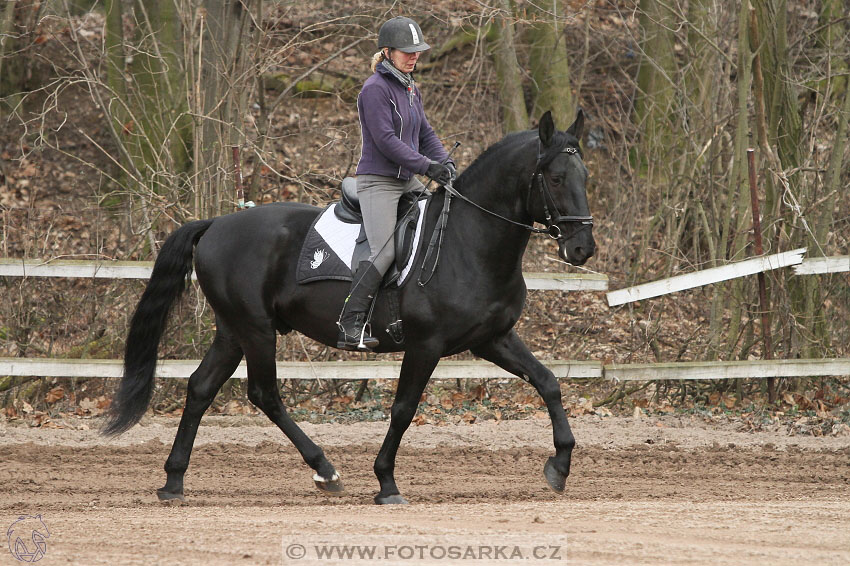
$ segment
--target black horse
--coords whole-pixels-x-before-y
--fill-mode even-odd
[[[520,264],[535,221],[548,225],[544,231],[558,241],[560,258],[579,266],[594,254],[595,244],[585,190],[587,171],[578,148],[584,121],[581,111],[568,131],[557,131],[548,111],[541,119],[539,129],[511,134],[488,149],[454,182],[457,193],[445,230],[439,263],[428,285],[408,284],[400,289],[399,302],[405,330],[405,343],[398,347],[383,330],[391,320],[387,302],[379,292],[372,320],[373,331],[380,341],[379,352],[405,351],[388,431],[373,467],[381,486],[375,503],[405,503],[394,480],[395,458],[402,436],[413,419],[422,393],[440,358],[467,350],[530,382],[544,399],[553,425],[555,453],[544,465],[544,476],[554,491],[563,492],[575,441],[565,414],[559,384],[553,374],[535,358],[513,329],[523,309],[526,291]],[[119,434],[139,422],[151,399],[158,347],[170,309],[183,290],[193,262],[200,287],[215,312],[217,328],[213,343],[189,381],[186,404],[166,467],[167,484],[156,492],[161,500],[183,499],[183,480],[201,417],[243,358],[247,361],[249,399],[285,433],[314,472],[315,485],[331,494],[343,491],[339,476],[322,451],[288,415],[279,394],[275,360],[276,332],[298,331],[326,345],[337,345],[337,318],[350,284],[339,280],[296,284],[296,261],[309,228],[321,209],[298,203],[276,203],[209,220],[191,221],[174,232],[162,246],[150,279],[133,316],[126,346],[124,375],[112,401],[104,434]],[[440,215],[439,207],[429,207],[421,241],[428,242]],[[407,280],[416,280],[422,266],[418,266]]]

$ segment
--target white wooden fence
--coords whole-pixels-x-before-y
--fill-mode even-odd
[[[846,272],[850,271],[850,256],[803,258],[807,248],[799,249],[772,255],[753,258],[715,268],[711,268],[613,291],[607,293],[608,306],[616,306],[675,292],[789,266],[793,266],[796,275],[807,275]]]
[[[599,362],[559,360],[541,360],[559,379],[603,378],[618,381],[669,380],[704,380],[744,378],[826,376],[850,376],[850,358],[829,359],[759,360],[716,362],[688,362],[649,364],[603,364]],[[0,358],[0,375],[22,376],[95,378],[116,378],[122,375],[123,364],[122,360],[100,360],[37,358]],[[279,379],[397,379],[401,368],[401,361],[337,361],[333,362],[277,362],[277,375]],[[438,379],[514,378],[515,376],[488,362],[476,360],[460,361],[447,360],[439,363],[432,377]],[[163,360],[158,363],[156,375],[161,378],[188,378],[199,364],[201,360]],[[232,377],[239,379],[247,378],[246,365],[242,362]]]
[[[795,250],[773,255],[754,258],[718,267],[706,269],[632,287],[609,292],[607,296],[609,306],[615,306],[718,282],[751,275],[770,270],[802,263],[806,247]]]
[[[542,361],[559,378],[604,378],[614,380],[700,380],[742,378],[826,376],[850,376],[850,358],[781,360],[757,360],[722,362],[688,362],[653,364],[603,364],[598,362],[550,360]],[[803,259],[804,248],[675,277],[608,293],[609,305],[613,306],[793,264],[798,275],[850,271],[850,256]],[[148,279],[151,273],[153,262],[62,260],[49,261],[13,259],[0,259],[0,276],[129,279]],[[113,378],[122,376],[122,361],[42,358],[0,358],[0,375],[58,377]],[[402,364],[398,361],[369,362],[348,361],[344,362],[277,362],[279,379],[396,379]],[[605,291],[608,287],[608,276],[597,274],[524,273],[528,289],[572,291]],[[487,361],[442,361],[432,376],[437,379],[514,378],[510,374]],[[162,360],[157,367],[157,376],[164,378],[188,378],[198,365],[200,360]],[[245,378],[247,374],[244,362],[237,368],[233,378]]]
[[[0,276],[21,277],[101,278],[108,279],[149,279],[152,271],[153,262],[131,261],[52,260],[46,261],[27,259],[14,259],[2,258],[0,262]],[[603,274],[540,273],[524,273],[528,289],[571,291],[604,291],[608,289],[608,277]]]
[[[794,266],[795,275],[804,275],[834,273],[845,272],[850,272],[850,255],[826,257],[807,258],[801,264]]]

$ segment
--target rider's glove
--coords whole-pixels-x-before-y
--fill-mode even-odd
[[[440,185],[448,185],[452,180],[452,171],[445,165],[436,161],[431,161],[426,173],[427,176],[435,181]]]
[[[457,177],[457,173],[455,164],[451,161],[447,161],[445,165],[449,169],[451,176],[452,183]]]

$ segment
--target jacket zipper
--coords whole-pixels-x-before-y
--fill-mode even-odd
[[[390,101],[394,108],[395,113],[397,114],[400,120],[400,130],[398,135],[399,139],[404,144],[402,134],[403,133],[404,121],[394,101],[391,98]],[[402,168],[403,167],[399,166],[397,176],[398,179],[400,179],[401,175]]]

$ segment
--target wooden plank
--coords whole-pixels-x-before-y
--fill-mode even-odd
[[[796,275],[820,274],[846,272],[850,271],[850,255],[843,256],[807,258],[800,264],[793,267]]]
[[[0,358],[0,375],[56,377],[111,378],[121,377],[123,370],[123,361],[110,359],[100,360],[34,358]],[[277,362],[277,371],[279,379],[397,379],[401,368],[401,361],[343,362]],[[511,378],[515,377],[494,365],[481,360],[455,361],[449,360],[440,362],[432,377],[436,379],[462,379]],[[602,364],[598,362],[583,362],[559,360],[544,360],[546,364],[558,378],[585,378],[602,376]],[[162,360],[157,365],[157,376],[164,378],[188,378],[199,365],[200,360]],[[232,377],[242,379],[247,377],[246,365],[243,360]]]
[[[850,375],[850,358],[833,358],[828,359],[760,360],[705,362],[684,362],[661,364],[613,364],[604,366],[604,374],[606,378],[619,381],[676,380],[704,380],[750,378],[784,377],[833,376]]]
[[[154,262],[129,261],[54,260],[47,262],[42,261],[2,258],[0,262],[0,276],[19,277],[58,277],[81,278],[130,279],[149,279]],[[606,291],[608,287],[608,277],[602,274],[580,274],[570,273],[530,272],[524,274],[527,288],[535,290],[584,291]],[[192,278],[196,279],[193,272]]]
[[[823,376],[831,375],[850,376],[850,358],[826,359],[762,360],[715,362],[684,362],[661,364],[613,364],[604,366],[598,362],[559,360],[540,360],[560,379],[604,377],[608,379],[625,381],[644,380],[703,380],[749,378]],[[96,377],[115,378],[122,376],[122,361],[39,358],[0,358],[0,375],[56,377]],[[401,366],[401,361],[347,361],[343,362],[277,362],[277,370],[279,379],[397,379]],[[511,374],[487,362],[476,360],[456,361],[441,361],[433,375],[434,379],[461,379],[514,378]],[[200,360],[163,360],[157,365],[157,376],[164,378],[188,378],[199,365]],[[244,361],[237,369],[233,377],[243,379],[247,376]]]
[[[0,276],[23,277],[57,277],[80,278],[133,279],[149,279],[152,270],[153,262],[129,261],[99,261],[77,260],[55,260],[48,262],[29,259],[25,260],[4,258],[0,260]]]
[[[523,274],[528,289],[533,290],[589,291],[608,291],[608,277],[603,274],[598,274],[555,273],[543,272],[535,273],[529,272]]]
[[[699,271],[609,292],[606,294],[609,306],[616,306],[645,299],[732,279],[747,276],[761,272],[799,264],[803,261],[802,256],[807,248],[802,248],[782,253],[754,258],[731,264]]]

